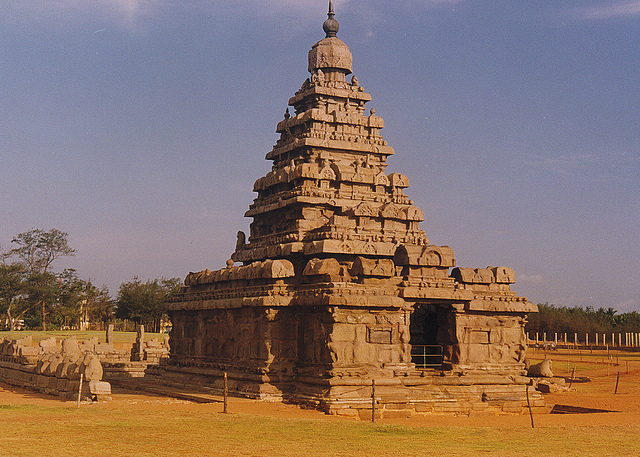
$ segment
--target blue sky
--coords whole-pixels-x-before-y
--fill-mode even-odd
[[[248,231],[249,220],[242,216],[253,199],[252,183],[271,168],[264,156],[276,141],[275,126],[282,117],[288,100],[307,77],[307,51],[321,37],[328,2],[301,0],[170,1],[166,0],[3,0],[0,4],[0,166],[2,183],[0,242],[6,249],[15,234],[34,228],[66,230],[77,256],[59,261],[57,268],[74,267],[82,277],[116,292],[119,284],[132,278],[183,277],[190,271],[221,268],[234,249],[236,230]],[[569,306],[613,307],[621,311],[640,310],[640,0],[528,1],[415,0],[381,1],[335,0],[340,37],[351,48],[355,76],[374,99],[368,105],[386,120],[383,135],[396,152],[387,171],[406,173],[412,186],[406,192],[426,214],[422,227],[433,244],[452,246],[459,266],[480,267],[502,265],[514,268],[518,279],[513,289],[531,300]]]

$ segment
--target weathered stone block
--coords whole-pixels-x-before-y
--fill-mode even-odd
[[[372,328],[368,328],[368,336],[367,341],[371,343],[378,344],[391,344],[392,340],[392,330],[390,329]]]
[[[356,333],[354,325],[348,324],[337,323],[333,325],[331,334],[331,338],[336,341],[354,341]]]
[[[41,375],[39,376],[38,376],[36,384],[37,384],[37,387],[44,388],[49,386],[49,376]]]
[[[489,338],[490,333],[489,331],[479,330],[472,330],[469,334],[469,344],[488,344],[490,341],[490,336]]]
[[[401,188],[405,188],[409,186],[409,182],[408,177],[400,173],[392,173],[389,175],[389,179],[392,186]]]
[[[390,277],[394,275],[395,271],[395,265],[391,259],[368,259],[358,256],[355,261],[350,271],[351,274],[355,276],[369,276]]]
[[[352,417],[357,417],[359,414],[358,410],[350,408],[343,408],[339,409],[335,409],[330,413],[335,414],[339,416]]]
[[[69,385],[69,381],[66,379],[57,379],[56,391],[57,390],[61,392],[66,392],[68,389]]]
[[[79,344],[75,336],[74,337],[70,337],[63,340],[62,343],[62,353],[65,354],[79,354],[80,352]]]
[[[514,401],[513,402],[509,401],[504,403],[501,408],[503,412],[508,413],[512,413],[519,414],[523,413],[523,407],[522,402]]]
[[[532,401],[530,399],[530,403],[532,407],[546,407],[546,404],[544,398],[539,398]]]
[[[358,416],[360,420],[366,420],[370,421],[372,417],[372,410],[370,409],[358,409],[357,412],[358,412]],[[382,417],[382,412],[380,408],[376,408],[374,416],[374,419],[381,419]]]
[[[531,377],[545,377],[549,378],[553,377],[552,366],[552,359],[546,359],[541,362],[530,366],[527,373]]]
[[[548,394],[549,393],[556,393],[560,391],[561,389],[560,387],[553,383],[547,382],[539,382],[536,388],[536,390],[542,393]]]
[[[266,262],[263,267],[263,277],[268,278],[283,278],[295,276],[295,272],[293,264],[290,261],[282,259],[277,260],[270,260]]]
[[[101,381],[89,381],[89,390],[91,394],[98,395],[111,395],[111,386],[109,382]]]
[[[323,275],[338,276],[341,269],[340,265],[336,259],[331,258],[327,259],[313,259],[308,262],[302,274],[306,276],[319,275]]]
[[[56,338],[52,336],[52,337],[42,340],[39,343],[39,347],[43,348],[44,349],[53,348],[57,348],[57,345]]]
[[[477,412],[483,411],[487,410],[489,405],[485,402],[481,402],[475,401],[471,403],[471,410]]]
[[[491,270],[494,275],[496,283],[510,284],[515,283],[515,272],[511,268],[503,267],[492,267]]]
[[[471,404],[465,402],[453,401],[455,402],[441,403],[436,403],[433,408],[433,413],[464,413],[469,411],[472,409]]]
[[[18,346],[32,346],[33,342],[32,336],[30,335],[26,337],[21,339],[17,339],[13,342]]]
[[[104,353],[107,353],[114,350],[114,346],[113,343],[99,343],[95,345],[94,349],[96,353],[100,354]]]
[[[399,410],[395,409],[391,410],[385,408],[382,412],[382,417],[386,419],[393,418],[408,418],[412,417],[412,411],[410,410]]]
[[[434,408],[432,403],[417,403],[416,402],[415,407],[416,412],[425,413],[429,413],[433,412]]]

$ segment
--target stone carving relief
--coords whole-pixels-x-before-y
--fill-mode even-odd
[[[324,167],[320,172],[320,179],[335,181],[336,179],[336,175],[332,168],[330,167]]]
[[[381,172],[376,176],[375,183],[378,185],[387,186],[390,184],[389,180],[385,174]]]
[[[369,217],[374,216],[374,212],[370,205],[368,203],[364,202],[362,203],[361,203],[353,209],[353,212],[354,216],[360,216]]]

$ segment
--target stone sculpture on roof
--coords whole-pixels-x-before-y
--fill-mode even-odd
[[[384,403],[383,414],[395,406],[404,411],[468,411],[486,408],[521,409],[525,391],[524,357],[526,346],[524,327],[527,314],[538,308],[509,289],[515,278],[513,270],[503,267],[457,268],[452,248],[431,244],[419,226],[425,215],[405,194],[410,179],[401,173],[387,173],[387,159],[395,153],[382,137],[383,119],[364,107],[372,99],[355,78],[345,79],[352,71],[352,56],[346,44],[337,38],[338,26],[331,1],[327,20],[322,25],[327,36],[312,46],[308,58],[309,77],[289,101],[290,107],[276,129],[280,137],[265,158],[273,162],[272,170],[254,183],[257,196],[244,215],[252,219],[249,236],[239,232],[235,251],[224,269],[189,274],[180,293],[171,301],[171,356],[166,371],[174,376],[191,374],[200,383],[216,386],[227,371],[233,392],[260,398],[274,397],[314,405],[330,413],[353,414],[369,408],[372,381]]]

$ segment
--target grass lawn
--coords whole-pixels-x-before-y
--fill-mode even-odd
[[[603,355],[585,356],[581,360],[573,355],[557,353],[553,355],[555,369],[566,369],[567,362],[593,378],[592,382],[577,385],[578,391],[550,395],[550,402],[613,410],[620,413],[568,415],[535,415],[536,428],[532,429],[527,415],[447,418],[435,415],[420,420],[369,422],[324,415],[318,412],[302,410],[292,405],[272,404],[235,398],[229,398],[229,414],[222,414],[221,403],[197,404],[138,392],[114,391],[113,400],[77,406],[75,402],[64,402],[56,398],[9,387],[0,383],[0,457],[67,457],[71,455],[120,457],[207,456],[476,456],[639,456],[640,450],[640,359],[624,355],[625,361],[631,359],[631,374],[621,376],[619,394],[614,394],[615,377],[598,359]],[[33,333],[35,341],[50,337],[62,338],[72,335],[85,339],[97,336],[103,342],[105,332],[13,332],[18,338]],[[115,339],[127,345],[135,340],[135,333],[116,332]]]
[[[97,337],[100,342],[105,342],[106,335],[105,331],[29,331],[6,331],[0,332],[0,340],[6,336],[12,339],[21,339],[31,335],[35,344],[40,341],[54,336],[59,342],[62,340],[71,336],[75,336],[79,341],[86,340]],[[137,332],[114,332],[114,343],[116,346],[129,345],[136,341]],[[161,342],[166,334],[152,333],[145,333],[145,341],[156,338]]]
[[[83,405],[78,410],[72,402],[53,402],[49,405],[0,405],[0,420],[3,425],[0,455],[16,457],[42,455],[53,457],[74,455],[91,456],[238,456],[416,456],[421,455],[474,456],[480,455],[533,456],[639,455],[640,447],[637,438],[640,426],[586,426],[529,428],[449,427],[417,427],[373,424],[320,416],[316,419],[286,419],[238,414],[221,414],[219,405],[196,405],[169,400],[149,400],[121,404]]]
[[[640,358],[640,352],[631,352],[615,350],[608,351],[602,350],[593,350],[595,351],[583,350],[579,351],[573,350],[541,351],[543,350],[529,348],[527,356],[528,360],[532,363],[536,363],[541,361],[546,358],[552,359],[552,369],[555,374],[562,376],[566,376],[570,375],[575,371],[575,375],[578,376],[582,373],[600,367],[612,373],[620,372],[624,373],[627,371],[630,362],[636,363]]]

